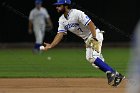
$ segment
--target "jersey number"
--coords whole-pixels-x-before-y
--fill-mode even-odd
[[[78,31],[83,32],[81,28],[80,27],[76,30],[80,30]]]

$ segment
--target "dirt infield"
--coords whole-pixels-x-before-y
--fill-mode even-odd
[[[11,78],[13,79],[7,78],[1,78],[0,81],[0,93],[125,93],[125,88],[126,80],[123,81],[119,87],[115,88],[112,87],[108,85],[106,79],[102,78]]]

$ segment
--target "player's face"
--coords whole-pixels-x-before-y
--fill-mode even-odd
[[[40,9],[42,5],[41,3],[37,3],[35,4],[37,9]]]
[[[64,13],[65,12],[65,8],[64,5],[57,5],[56,8],[57,12],[60,13]]]

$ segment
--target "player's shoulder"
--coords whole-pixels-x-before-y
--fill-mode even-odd
[[[30,12],[35,11],[36,8],[34,8],[30,10],[32,11]]]
[[[70,12],[71,17],[76,17],[84,14],[84,12],[78,9],[71,9],[71,14]]]
[[[75,14],[79,13],[83,13],[84,12],[78,9],[72,9],[72,13],[76,13]]]
[[[81,10],[77,9],[71,9],[73,13],[74,12],[83,12]]]
[[[31,12],[36,12],[37,10],[36,6],[35,8],[32,9]]]
[[[81,10],[76,9],[72,9],[70,10],[71,14],[76,15],[82,12]],[[59,18],[59,20],[64,20],[65,18],[63,13]]]
[[[40,10],[43,12],[46,12],[47,10],[47,9],[43,7],[42,6]]]
[[[31,14],[35,12],[35,8],[33,8],[32,10],[31,8],[30,14]]]
[[[48,10],[44,7],[41,7],[42,10]]]

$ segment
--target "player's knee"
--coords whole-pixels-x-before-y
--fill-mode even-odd
[[[94,64],[95,58],[86,58],[88,62],[90,62],[91,63],[93,67],[98,68],[100,68]]]
[[[95,59],[94,58],[90,58],[86,57],[87,61],[91,63],[94,63]]]
[[[92,66],[96,68],[100,68],[97,66],[93,63],[92,62]]]

